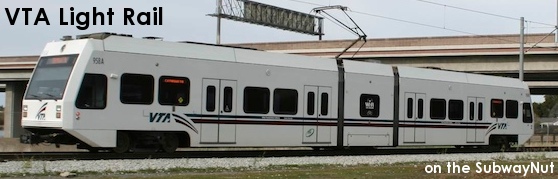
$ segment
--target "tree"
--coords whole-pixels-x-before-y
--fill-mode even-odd
[[[535,114],[540,117],[557,117],[558,115],[558,95],[546,95],[544,96],[545,100],[543,103],[533,103],[533,109]]]

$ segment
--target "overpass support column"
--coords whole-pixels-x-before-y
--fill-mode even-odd
[[[24,131],[21,125],[21,121],[22,103],[23,95],[26,88],[27,82],[6,82],[5,98],[4,121],[4,138],[18,138]]]

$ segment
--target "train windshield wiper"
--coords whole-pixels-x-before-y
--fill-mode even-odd
[[[43,94],[48,96],[56,101],[57,101],[57,100],[56,96],[49,93],[43,93]]]
[[[48,93],[42,93],[50,97],[54,98],[57,97],[53,95]]]
[[[35,98],[40,101],[42,101],[42,99],[39,95],[31,94],[30,95],[30,96]]]

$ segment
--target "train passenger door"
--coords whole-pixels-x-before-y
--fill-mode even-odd
[[[484,98],[476,97],[468,97],[468,123],[466,131],[466,137],[467,143],[484,143],[484,134],[485,134],[483,130],[478,128],[479,124],[478,123],[482,122],[484,119],[483,115],[484,115],[483,107],[484,105]]]
[[[426,132],[425,128],[416,127],[420,125],[420,121],[424,119],[424,106],[426,94],[420,93],[405,93],[405,124],[411,127],[403,127],[404,129],[403,133],[404,137],[404,143],[424,143],[425,141]]]
[[[236,106],[234,106],[236,99],[236,81],[215,79],[203,79],[202,98],[202,119],[206,122],[201,124],[201,132],[200,139],[201,143],[207,143],[232,144],[236,142],[236,124],[230,124],[236,120]]]
[[[323,126],[319,125],[319,120],[322,119],[331,118],[331,87],[305,86],[304,89],[304,106],[303,108],[304,122],[302,134],[303,134],[303,143],[331,143],[331,126]]]

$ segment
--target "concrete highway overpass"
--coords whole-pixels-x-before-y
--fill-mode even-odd
[[[398,38],[382,39],[368,39],[368,43],[359,42],[346,53],[341,58],[394,65],[437,68],[448,70],[495,75],[513,77],[518,77],[519,35],[490,35],[488,36],[461,36],[439,37]],[[553,40],[553,35],[548,37],[544,34],[531,34],[526,36],[525,74],[525,79],[529,85],[532,94],[558,94],[558,45]],[[21,112],[21,102],[23,94],[32,71],[38,59],[38,56],[13,56],[9,57],[0,57],[0,84],[5,84],[6,96],[4,137],[18,137],[23,131],[20,124]],[[333,58],[354,40],[335,40],[261,43],[233,44],[232,45],[252,48],[281,53],[286,53]]]

